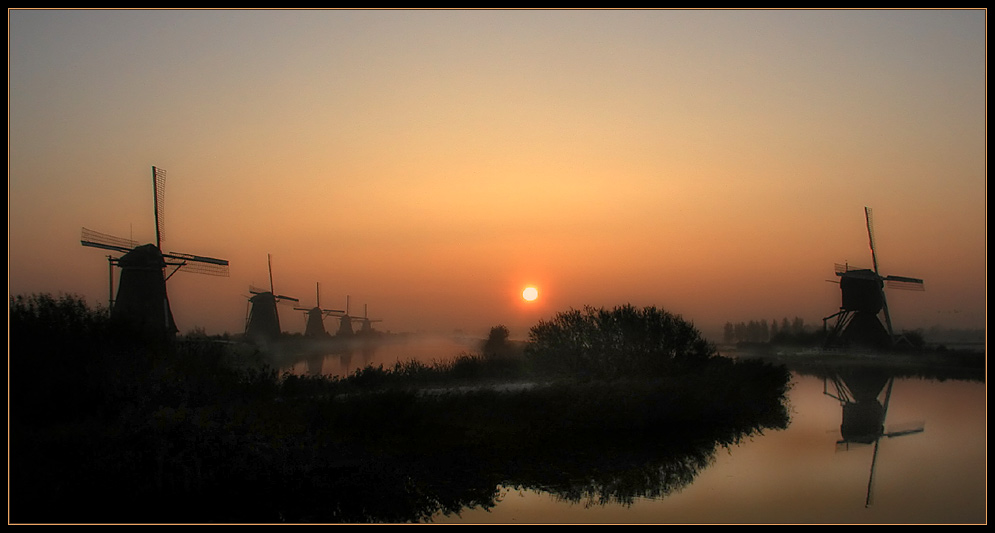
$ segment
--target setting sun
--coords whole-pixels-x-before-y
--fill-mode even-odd
[[[527,287],[522,293],[523,299],[529,301],[533,301],[537,299],[538,295],[538,290],[533,287]]]

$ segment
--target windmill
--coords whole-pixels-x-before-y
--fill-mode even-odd
[[[383,319],[372,319],[368,318],[367,310],[367,306],[368,305],[364,304],[364,314],[361,320],[361,327],[360,332],[364,334],[368,334],[373,332],[372,325],[373,322],[381,322]]]
[[[858,345],[866,347],[882,349],[890,348],[894,343],[894,335],[884,290],[886,283],[889,288],[924,291],[924,283],[922,279],[894,275],[883,276],[879,273],[872,224],[872,210],[865,206],[865,216],[873,269],[853,268],[847,264],[836,264],[835,273],[839,278],[842,300],[841,306],[838,312],[823,319],[825,324],[831,319],[836,318],[836,323],[826,339],[827,347]],[[883,313],[884,325],[877,316]]]
[[[344,314],[340,316],[340,321],[339,328],[336,335],[345,337],[354,335],[352,324],[353,317],[349,316],[349,297],[347,294],[346,301],[346,308]]]
[[[227,277],[229,273],[227,260],[176,252],[162,252],[162,243],[164,236],[164,198],[165,170],[152,166],[152,173],[156,243],[140,245],[134,241],[82,228],[81,245],[107,250],[121,255],[117,257],[112,254],[107,256],[109,267],[111,320],[116,323],[139,334],[153,338],[172,338],[177,331],[170,307],[166,290],[166,281],[178,271],[197,273]],[[113,272],[115,265],[121,269],[117,297],[114,299]],[[174,268],[170,273],[165,273],[168,267]]]
[[[297,298],[276,294],[274,289],[271,256],[267,254],[270,287],[268,291],[250,286],[250,292],[253,296],[249,297],[249,309],[247,313],[245,334],[249,337],[260,340],[273,340],[279,337],[281,331],[277,303],[284,301],[300,302]]]
[[[322,309],[320,306],[320,286],[316,281],[316,306],[312,308],[307,308],[295,307],[295,310],[305,311],[306,321],[305,336],[309,337],[324,336],[328,335],[323,324],[323,319],[327,316],[341,316],[337,313],[343,313],[345,311],[328,309]]]
[[[878,458],[882,438],[893,438],[924,432],[924,423],[911,424],[901,429],[891,428],[886,430],[885,425],[892,392],[894,385],[894,376],[879,369],[865,368],[854,368],[844,372],[837,372],[830,378],[824,378],[824,394],[838,400],[842,408],[842,420],[840,428],[841,439],[836,442],[837,450],[850,450],[851,446],[874,445],[864,505],[868,508],[872,503],[875,470]],[[828,382],[831,379],[835,393],[830,393]],[[883,401],[880,399],[883,391]]]

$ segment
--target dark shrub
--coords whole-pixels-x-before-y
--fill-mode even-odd
[[[676,365],[684,366],[706,361],[717,354],[715,350],[690,323],[675,315],[654,307],[636,308],[629,304],[609,310],[591,307],[559,313],[549,321],[542,321],[530,330],[530,341],[526,349],[527,357],[536,370],[543,372],[562,373],[601,378],[613,378],[627,375],[658,374]]]

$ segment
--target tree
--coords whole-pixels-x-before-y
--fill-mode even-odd
[[[694,326],[679,316],[654,307],[636,308],[629,304],[609,310],[591,307],[559,313],[550,321],[542,321],[531,329],[526,355],[537,370],[607,378],[635,375],[659,374],[677,365],[686,365],[704,361],[716,355],[714,347],[706,341]]]
[[[491,328],[488,338],[485,342],[483,348],[483,354],[487,357],[498,357],[507,355],[510,350],[510,346],[508,340],[510,334],[508,328],[503,325],[499,325]]]

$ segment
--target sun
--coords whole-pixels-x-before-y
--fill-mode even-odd
[[[523,290],[522,294],[522,298],[527,301],[535,301],[538,297],[538,290],[534,287],[528,287]]]

